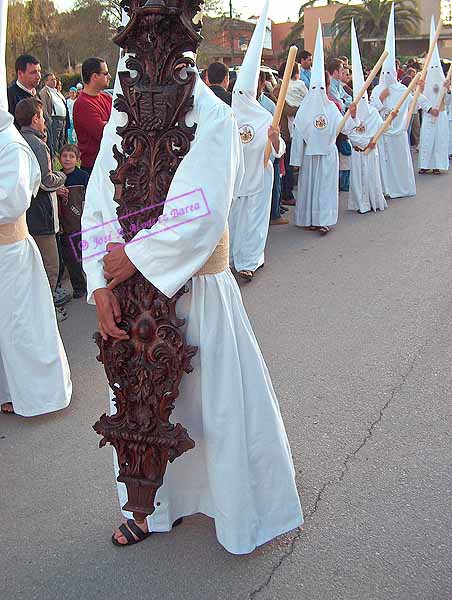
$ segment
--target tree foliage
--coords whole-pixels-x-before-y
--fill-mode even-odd
[[[14,63],[17,56],[24,53],[31,53],[40,60],[43,70],[51,70],[60,75],[64,73],[80,72],[80,66],[84,59],[90,56],[99,56],[107,60],[110,70],[114,75],[119,50],[111,41],[120,15],[119,2],[115,0],[77,0],[72,10],[59,13],[51,0],[17,0],[10,2],[8,12],[7,43],[7,71],[10,82],[14,77]]]

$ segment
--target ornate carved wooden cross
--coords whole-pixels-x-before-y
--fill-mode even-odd
[[[123,93],[116,98],[115,107],[128,115],[127,124],[117,130],[122,139],[121,148],[112,149],[119,167],[109,175],[115,187],[115,200],[124,240],[129,242],[140,228],[149,226],[149,220],[158,218],[175,172],[194,138],[196,126],[188,127],[184,120],[193,105],[194,72],[187,74],[184,67],[193,66],[193,61],[183,56],[183,52],[195,52],[201,40],[198,16],[203,0],[124,0],[122,6],[130,18],[127,25],[119,29],[114,41],[126,52],[132,54],[125,63],[130,71],[118,73]],[[183,374],[192,372],[191,361],[198,348],[186,345],[180,328],[185,323],[176,317],[176,301],[186,290],[182,289],[170,300],[140,274],[136,274],[115,290],[122,312],[121,328],[129,334],[129,341],[103,340],[99,333],[94,334],[100,353],[98,358],[104,365],[109,384],[113,391],[118,414],[109,417],[105,413],[93,427],[102,437],[100,446],[111,443],[117,452],[120,470],[118,480],[127,484],[128,501],[124,507],[140,520],[154,511],[155,494],[162,484],[167,465],[195,445],[181,424],[174,425],[169,422]]]

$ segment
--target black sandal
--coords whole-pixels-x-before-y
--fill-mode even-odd
[[[144,532],[136,523],[133,519],[128,519],[126,524],[120,525],[118,529],[122,535],[126,538],[127,542],[126,544],[121,544],[113,535],[111,539],[112,539],[112,543],[116,546],[123,547],[134,545],[144,540],[154,532]],[[173,523],[173,528],[181,524],[183,520],[183,516]],[[133,534],[135,534],[136,540]]]
[[[324,227],[320,227],[319,230],[320,235],[324,236],[330,232],[330,230],[328,226],[322,226]]]

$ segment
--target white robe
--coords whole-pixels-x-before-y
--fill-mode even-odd
[[[69,405],[72,389],[68,363],[57,325],[52,295],[40,253],[30,234],[25,240],[0,246],[0,280],[3,284],[0,299],[0,403],[12,402],[15,413],[22,416],[30,417],[63,409]],[[14,223],[28,208],[33,194],[40,181],[40,168],[32,152],[13,125],[12,126],[0,133],[0,224]]]
[[[331,137],[330,151],[326,154],[309,154],[306,143],[297,130],[297,118],[294,125],[294,134],[290,159],[291,165],[300,167],[296,196],[296,205],[294,211],[294,225],[301,227],[316,226],[320,227],[333,226],[337,223],[338,217],[339,187],[339,155],[335,141],[335,135]],[[343,116],[335,104],[331,102],[329,108],[330,127],[335,132]],[[343,129],[343,134],[347,135],[351,128],[358,125],[353,119],[349,119]]]
[[[349,139],[352,145],[351,166],[350,191],[348,199],[348,209],[365,213],[370,211],[383,210],[388,207],[383,193],[381,181],[378,148],[366,154],[356,149],[364,150],[368,145],[382,123],[382,121],[374,107],[368,106],[364,112],[365,118],[358,128],[353,128],[349,133]],[[364,122],[364,128],[360,127]]]
[[[452,102],[449,102],[447,106],[447,112],[449,124],[449,156],[452,156]]]
[[[296,486],[294,469],[289,446],[278,404],[265,363],[243,306],[239,289],[229,269],[219,274],[200,276],[195,275],[213,251],[225,229],[234,188],[242,167],[238,128],[230,108],[208,91],[205,85],[198,79],[194,93],[194,108],[187,116],[188,125],[198,122],[195,140],[178,169],[169,190],[168,199],[178,198],[165,204],[165,212],[184,205],[181,195],[198,186],[203,189],[210,211],[207,216],[164,231],[158,223],[151,229],[159,233],[149,237],[146,230],[135,235],[137,242],[128,245],[126,251],[132,261],[148,280],[169,297],[191,280],[189,292],[178,301],[178,312],[185,320],[186,342],[199,348],[192,362],[195,371],[184,377],[171,421],[183,423],[197,446],[168,465],[162,486],[157,493],[155,512],[148,519],[149,530],[161,532],[170,531],[176,518],[201,512],[213,518],[219,542],[232,554],[250,553],[259,545],[302,524],[303,519]],[[116,165],[111,153],[111,144],[120,142],[109,122],[104,135],[100,153],[90,180],[82,222],[84,229],[115,219],[115,206],[112,200],[113,190],[107,173]],[[94,289],[105,285],[102,273],[102,257],[85,261],[90,301]],[[126,500],[126,490],[124,484],[118,484],[121,505]]]
[[[420,137],[418,165],[420,169],[429,169],[449,170],[449,145],[450,141],[449,128],[449,120],[446,110],[442,110],[437,118],[425,113],[423,116]],[[451,99],[451,95],[445,94],[445,102],[450,105]]]
[[[273,152],[271,158],[264,171],[264,178],[263,189],[260,193],[249,196],[238,196],[233,199],[229,216],[230,240],[230,252],[231,262],[237,271],[248,270],[254,272],[264,264],[264,252],[268,235],[270,219],[274,176],[273,159],[281,157],[285,152],[285,143],[280,137],[280,149],[277,155]]]
[[[416,195],[416,185],[412,158],[406,124],[407,112],[411,104],[413,97],[410,95],[403,104],[397,116],[388,130],[380,139],[378,146],[383,193],[391,198],[407,197]],[[398,101],[406,88],[400,84],[390,87],[390,94],[382,103],[379,96],[386,87],[380,83],[374,89],[369,103],[378,110],[383,120],[385,120]],[[431,107],[426,104],[426,100],[421,94],[419,102],[422,109],[428,111]]]

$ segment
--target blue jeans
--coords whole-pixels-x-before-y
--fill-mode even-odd
[[[280,165],[280,159],[276,158],[274,161],[274,179],[272,195],[271,215],[271,219],[279,219],[281,215],[280,205],[281,195],[281,188]]]

